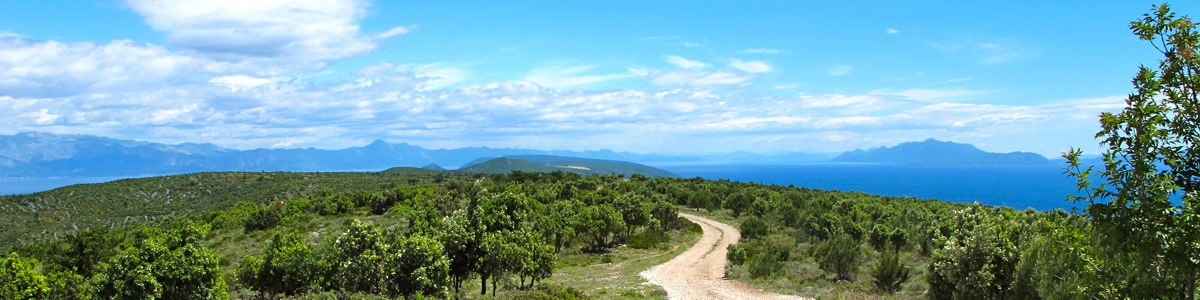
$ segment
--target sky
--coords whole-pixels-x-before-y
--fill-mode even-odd
[[[766,154],[794,152],[831,153],[933,138],[971,144],[993,152],[1030,151],[1053,157],[1073,146],[1096,153],[1099,112],[1119,111],[1139,65],[1154,65],[1161,55],[1147,42],[1138,40],[1127,28],[1156,2],[1140,1],[379,1],[350,0],[304,1],[77,0],[73,1],[0,1],[0,121],[0,134],[40,131],[62,134],[86,134],[164,143],[211,143],[228,148],[348,148],[380,139],[432,148],[491,147],[575,150],[607,149],[640,153],[703,154],[743,151]],[[1200,3],[1172,3],[1177,14],[1200,16]]]

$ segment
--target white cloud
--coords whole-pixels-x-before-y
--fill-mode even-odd
[[[171,52],[162,47],[120,40],[104,44],[96,44],[87,42],[73,43],[31,40],[14,36],[0,37],[0,94],[28,96],[66,95],[106,89],[136,88],[155,85],[202,71],[207,61]]]
[[[652,79],[652,83],[661,86],[691,86],[696,87],[715,86],[736,85],[745,83],[752,79],[752,77],[734,73],[721,71],[713,72],[678,71],[658,74]]]
[[[273,81],[268,79],[252,77],[243,75],[232,75],[228,76],[215,77],[209,80],[209,83],[222,86],[227,88],[231,91],[236,92],[247,91],[255,88],[273,83]]]
[[[49,113],[49,109],[41,109],[23,114],[23,116],[32,120],[36,124],[40,125],[44,125],[49,124],[59,119],[60,115],[54,114]]]
[[[894,28],[888,28],[884,31],[888,34],[898,34],[900,31]]]
[[[664,59],[669,63],[678,67],[686,69],[702,69],[706,68],[710,66],[710,64],[698,61],[692,60],[678,56],[674,55],[663,55]]]
[[[967,97],[987,94],[987,91],[963,89],[909,89],[898,91],[878,90],[870,92],[871,95],[884,95],[899,96],[914,100],[928,102],[935,102],[956,100],[960,100]]]
[[[618,73],[594,74],[588,74],[597,68],[593,65],[579,65],[577,66],[551,66],[534,69],[527,74],[524,80],[535,82],[542,86],[554,88],[572,88],[590,85],[616,80],[645,76],[648,75],[637,69],[627,69],[626,72]]]
[[[320,60],[344,57],[364,53],[376,47],[371,39],[360,35],[358,22],[363,16],[366,2],[355,0],[325,1],[291,1],[271,0],[261,1],[227,0],[203,1],[175,0],[158,1],[148,0],[128,0],[128,6],[143,16],[152,29],[166,33],[168,42],[173,45],[211,54],[250,57],[282,57],[304,60]]]
[[[386,39],[398,35],[402,35],[410,33],[416,30],[418,26],[415,24],[411,25],[405,26],[396,26],[389,30],[384,32],[377,35],[378,38],[382,38]]]
[[[756,60],[745,61],[738,59],[732,59],[730,62],[730,66],[741,71],[749,73],[765,73],[773,71],[773,67],[765,62]]]
[[[853,71],[853,67],[849,65],[835,65],[830,67],[825,71],[831,76],[843,76],[851,74]]]

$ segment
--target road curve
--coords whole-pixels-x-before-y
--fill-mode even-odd
[[[674,259],[645,271],[639,274],[651,283],[663,287],[667,292],[670,299],[679,300],[702,299],[807,299],[801,297],[768,293],[748,286],[742,283],[725,279],[724,277],[728,246],[740,239],[740,231],[729,225],[695,215],[680,213],[681,216],[701,226],[703,234],[697,243]]]

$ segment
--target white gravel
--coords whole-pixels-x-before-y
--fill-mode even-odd
[[[697,243],[679,256],[663,264],[654,267],[639,274],[651,283],[661,286],[666,290],[670,299],[808,299],[798,296],[774,294],[755,289],[736,281],[725,279],[724,270],[728,246],[740,240],[740,234],[735,227],[703,217],[681,213],[680,216],[700,225],[703,230],[703,234]]]

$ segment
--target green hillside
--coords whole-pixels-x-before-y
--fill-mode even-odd
[[[898,279],[890,292],[900,299],[922,298],[933,289],[946,287],[942,281],[927,281],[929,265],[952,261],[973,269],[973,257],[948,253],[949,241],[984,234],[1006,244],[969,244],[983,253],[1002,250],[1014,256],[989,256],[987,268],[1016,268],[1027,249],[1016,241],[1038,240],[1053,225],[1078,218],[1060,213],[1018,212],[1011,209],[747,183],[690,179],[582,175],[564,172],[544,173],[472,174],[408,168],[396,173],[207,173],[125,180],[102,184],[79,185],[31,195],[0,197],[4,234],[0,247],[13,250],[21,258],[36,258],[42,273],[62,283],[52,291],[112,297],[114,278],[130,275],[112,266],[148,264],[145,268],[191,268],[215,280],[204,284],[208,292],[229,293],[238,298],[267,293],[289,297],[319,297],[344,295],[397,297],[418,294],[472,298],[480,290],[516,300],[529,297],[666,298],[661,289],[643,284],[638,272],[669,259],[695,240],[696,232],[676,215],[677,206],[740,225],[744,240],[731,249],[729,277],[776,292],[820,297],[880,292],[871,282],[882,255],[895,250],[901,267],[911,269],[912,275]],[[160,251],[164,260],[187,248],[198,260],[143,261],[145,251]],[[431,281],[406,281],[388,274],[413,274],[431,276]],[[830,257],[850,257],[836,269],[820,261]],[[982,224],[994,224],[1004,232],[980,231]],[[159,284],[176,284],[165,274],[155,278]],[[852,252],[825,252],[821,249],[859,249]]]
[[[482,159],[469,163],[457,171],[469,173],[504,174],[516,171],[538,173],[546,173],[560,171],[588,175],[595,174],[599,175],[616,174],[627,175],[639,174],[651,177],[676,177],[676,175],[668,171],[640,164],[620,161],[592,159],[544,155],[514,155],[497,158]]]

